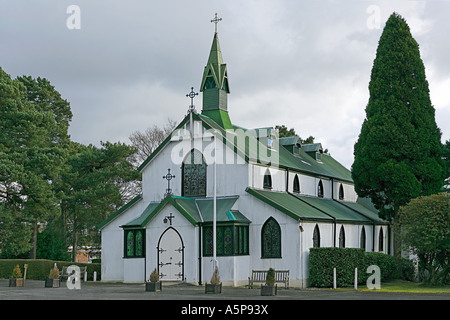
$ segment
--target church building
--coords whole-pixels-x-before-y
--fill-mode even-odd
[[[242,128],[232,121],[229,114],[228,99],[230,92],[230,80],[219,44],[216,15],[216,30],[201,81],[202,107],[199,113],[194,106],[195,93],[193,88],[187,96],[192,100],[189,110],[176,128],[142,164],[139,169],[142,174],[142,194],[132,200],[100,224],[102,246],[101,273],[103,281],[144,282],[149,279],[150,273],[156,268],[162,281],[182,281],[198,284],[209,282],[213,271],[213,265],[217,263],[223,285],[244,286],[253,270],[290,270],[290,287],[308,287],[308,261],[310,247],[348,247],[388,253],[390,245],[388,222],[380,219],[370,200],[357,198],[350,171],[324,152],[320,143],[302,144],[298,136],[279,138],[275,128]]]

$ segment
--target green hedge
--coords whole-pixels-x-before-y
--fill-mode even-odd
[[[350,248],[311,248],[309,259],[309,278],[310,286],[315,287],[333,287],[333,268],[336,268],[337,287],[354,286],[354,274],[355,268],[358,268],[358,283],[361,284],[365,283],[370,275],[366,273],[367,267],[371,265],[376,265],[380,267],[382,281],[393,279],[399,279],[412,280],[414,273],[414,267],[410,260],[402,258],[399,262],[396,257],[377,252],[366,252],[362,249]]]
[[[88,280],[93,280],[93,274],[95,270],[97,273],[97,280],[101,279],[101,263],[78,263],[63,261],[56,261],[40,259],[0,259],[0,279],[7,279],[11,276],[13,268],[17,264],[19,264],[23,275],[24,271],[24,265],[28,263],[27,274],[27,279],[39,280],[43,280],[48,278],[50,271],[56,262],[59,269],[62,270],[63,266],[77,265],[81,267],[82,266],[87,266]]]

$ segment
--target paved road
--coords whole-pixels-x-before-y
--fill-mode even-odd
[[[0,280],[0,307],[3,303],[4,310],[14,309],[21,319],[30,319],[38,315],[49,315],[48,311],[55,312],[49,314],[89,318],[102,317],[118,314],[139,316],[156,315],[164,319],[201,318],[228,319],[233,318],[238,319],[250,316],[263,317],[267,319],[286,319],[292,315],[307,316],[312,309],[323,318],[334,317],[347,313],[362,316],[397,312],[402,318],[415,316],[421,300],[442,300],[440,305],[435,306],[433,310],[448,308],[449,294],[421,294],[366,292],[344,289],[332,290],[328,289],[278,290],[278,295],[271,297],[260,296],[260,289],[224,287],[222,294],[204,294],[204,287],[185,284],[168,285],[163,284],[163,291],[155,293],[145,292],[145,284],[128,284],[93,282],[81,283],[81,289],[68,289],[65,283],[59,288],[44,288],[44,281],[27,280],[23,288],[8,288],[8,280]],[[412,301],[413,307],[403,305],[399,300]],[[34,301],[34,306],[28,305]],[[385,300],[377,302],[372,300]]]
[[[64,282],[60,288],[44,288],[44,281],[27,280],[24,287],[18,288],[8,287],[8,280],[0,280],[0,300],[190,300],[194,301],[201,300],[450,300],[450,294],[427,294],[405,293],[386,293],[374,291],[367,292],[344,289],[333,290],[327,289],[307,289],[299,290],[293,289],[285,290],[279,289],[277,296],[267,297],[261,297],[259,289],[251,289],[240,287],[224,287],[221,295],[204,294],[204,287],[187,284],[163,285],[163,290],[157,293],[145,292],[144,284],[134,284],[91,282],[81,282],[81,289],[68,289]]]

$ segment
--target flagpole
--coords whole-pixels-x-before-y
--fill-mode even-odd
[[[214,130],[214,188],[213,209],[213,272],[214,272],[217,265],[216,252],[216,216],[217,212],[216,199],[216,195],[217,191],[216,186],[216,181],[217,177],[216,172],[216,165],[217,161],[216,156],[217,152],[216,148],[217,144],[216,142],[217,138],[216,133],[217,135],[217,130]]]

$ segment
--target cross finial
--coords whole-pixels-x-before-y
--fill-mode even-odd
[[[170,169],[168,169],[168,171],[167,175],[163,176],[163,179],[166,179],[168,182],[168,189],[167,187],[166,192],[164,196],[166,197],[168,195],[172,195],[172,189],[170,187],[170,179],[171,181],[174,177],[175,179],[175,175],[173,175],[170,173]]]
[[[210,21],[215,23],[215,33],[217,33],[217,25],[219,21],[222,21],[222,18],[218,18],[218,14],[216,12],[215,14],[215,18],[212,20]]]
[[[193,101],[195,99],[193,98],[199,94],[194,92],[194,88],[192,86],[190,94],[189,92],[187,95],[186,93],[186,97],[189,97],[191,100],[191,105],[189,106],[189,110],[190,112],[194,111],[195,113],[195,107]]]

